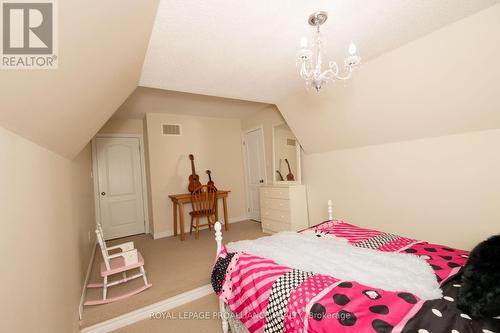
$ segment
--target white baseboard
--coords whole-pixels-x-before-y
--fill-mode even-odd
[[[229,223],[234,223],[241,222],[247,220],[248,220],[251,218],[247,215],[243,215],[241,216],[233,217],[229,218]]]
[[[158,239],[168,237],[173,235],[173,233],[166,231],[162,231],[164,232],[158,232],[153,234],[153,239]]]
[[[163,232],[158,232],[153,234],[153,238],[156,240],[157,239],[173,236],[173,232],[171,231],[161,231]],[[250,219],[248,215],[241,215],[243,216],[238,216],[229,218],[229,222],[230,224],[244,221]],[[189,232],[188,226],[187,224],[185,232]]]
[[[78,313],[79,311],[79,320],[82,320],[83,310],[83,305],[86,295],[87,286],[88,284],[95,256],[96,249],[97,245],[95,242],[94,244],[89,261],[89,262],[82,290],[79,306]]]
[[[194,289],[172,297],[145,307],[135,310],[125,314],[97,324],[81,329],[79,333],[104,333],[109,332],[145,319],[151,318],[151,314],[154,313],[167,311],[213,293],[212,285],[207,284],[207,285]]]

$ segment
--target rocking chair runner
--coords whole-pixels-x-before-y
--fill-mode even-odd
[[[192,234],[193,228],[196,230],[195,234],[195,238],[198,239],[199,237],[199,228],[206,226],[211,230],[211,227],[215,222],[217,198],[216,200],[217,190],[215,186],[211,185],[203,185],[195,189],[191,194],[192,212],[190,212],[191,220],[190,230],[190,234]],[[207,224],[200,225],[199,222],[200,217],[207,217]]]
[[[102,299],[89,301],[85,302],[84,305],[95,305],[109,303],[130,297],[151,287],[153,285],[148,282],[144,268],[144,260],[141,254],[134,247],[133,242],[129,242],[108,248],[105,243],[101,225],[97,224],[96,234],[103,258],[103,261],[100,266],[100,274],[103,279],[103,283],[88,284],[86,288],[103,288],[103,295]],[[111,298],[107,298],[107,291],[108,287],[114,286],[141,277],[144,279],[144,286],[122,295]],[[122,272],[122,279],[108,283],[108,277]],[[138,268],[140,272],[132,276],[127,276],[126,272]],[[119,252],[112,254],[108,251],[119,250]]]

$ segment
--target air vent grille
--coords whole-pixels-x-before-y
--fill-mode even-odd
[[[181,125],[177,124],[162,124],[162,133],[163,135],[174,136],[180,136],[181,134]]]
[[[295,146],[296,144],[296,140],[294,139],[289,139],[288,137],[287,141],[287,145],[291,146]]]

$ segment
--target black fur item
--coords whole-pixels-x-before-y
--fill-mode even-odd
[[[496,235],[482,242],[473,249],[467,262],[463,270],[462,279],[462,283],[457,296],[457,307],[474,318],[484,318],[500,316],[500,235]]]

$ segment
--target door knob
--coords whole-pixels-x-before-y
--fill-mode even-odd
[[[104,196],[106,195],[106,192],[101,192],[101,195]]]

